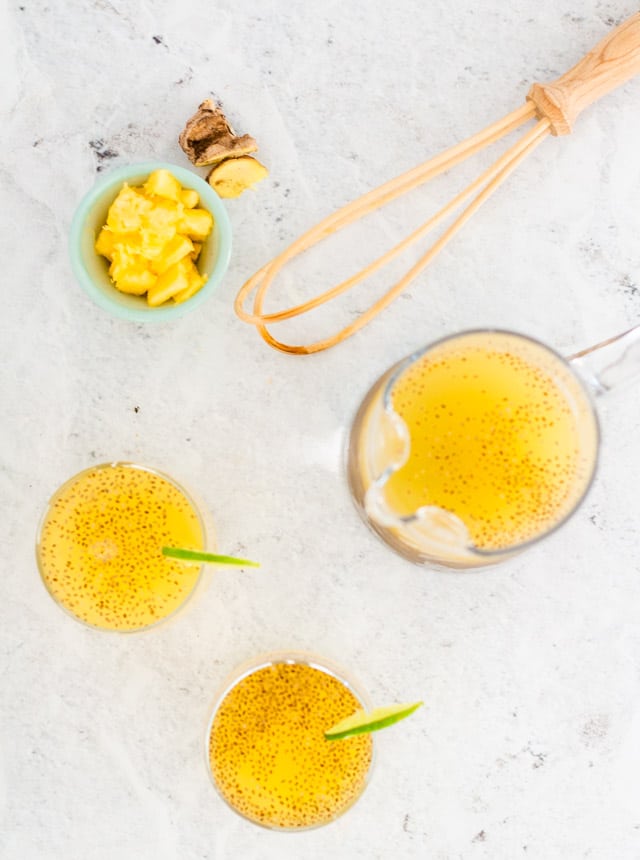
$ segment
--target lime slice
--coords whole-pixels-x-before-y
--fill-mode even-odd
[[[377,708],[370,712],[360,710],[335,725],[324,734],[327,740],[339,740],[360,734],[373,732],[389,726],[407,717],[419,708],[424,702],[399,704]]]
[[[260,567],[259,563],[245,559],[180,548],[172,547],[162,547],[162,554],[167,557],[188,561],[196,561],[214,564],[242,566]]]

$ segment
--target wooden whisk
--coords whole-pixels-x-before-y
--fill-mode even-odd
[[[617,27],[577,64],[553,83],[544,85],[536,83],[531,87],[524,105],[475,135],[342,207],[300,237],[284,251],[260,269],[243,285],[236,298],[234,308],[241,319],[256,326],[263,339],[275,348],[288,353],[307,354],[324,350],[342,341],[363,327],[397,297],[431,261],[528,154],[534,150],[548,134],[563,135],[571,132],[575,120],[584,108],[640,72],[640,11]],[[275,313],[262,313],[265,296],[275,277],[285,264],[332,234],[456,165],[536,117],[537,123],[463,191],[402,241],[354,275],[308,301]],[[287,320],[308,312],[342,294],[380,269],[424,236],[469,199],[473,198],[441,236],[417,262],[381,297],[356,319],[333,335],[306,345],[291,345],[277,340],[267,329],[267,325]],[[244,308],[245,301],[255,289],[253,309],[250,314]]]

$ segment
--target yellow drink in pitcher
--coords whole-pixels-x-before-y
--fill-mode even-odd
[[[568,516],[585,492],[592,475],[597,449],[597,427],[584,389],[558,356],[534,341],[503,332],[469,332],[440,342],[398,374],[390,390],[391,406],[407,426],[410,448],[406,462],[390,476],[383,489],[387,504],[400,516],[412,515],[420,506],[435,506],[455,515],[464,523],[475,546],[488,551],[521,544],[545,532]]]
[[[334,724],[362,708],[362,704],[346,683],[324,668],[303,661],[272,661],[242,675],[226,694],[214,713],[209,734],[209,764],[214,783],[222,796],[238,813],[254,822],[273,829],[306,829],[330,822],[352,805],[364,789],[372,759],[372,739],[366,734],[340,741],[327,741],[324,735]]]
[[[199,578],[201,565],[168,559],[162,555],[162,546],[175,546],[200,550],[204,548],[204,528],[197,510],[184,492],[168,478],[152,470],[126,463],[114,463],[90,468],[69,480],[52,498],[40,529],[37,554],[42,579],[49,592],[62,607],[84,623],[104,630],[133,631],[150,626],[169,616],[189,597]]]

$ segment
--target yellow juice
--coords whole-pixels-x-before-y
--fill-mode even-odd
[[[358,798],[364,787],[372,756],[372,742],[369,734],[338,741],[326,741],[324,732],[362,707],[353,692],[335,676],[305,663],[275,662],[244,676],[226,695],[214,716],[209,737],[209,753],[211,773],[221,794],[237,812],[255,822],[271,828],[291,829],[312,827],[330,822],[343,812]]]
[[[401,515],[411,515],[421,506],[435,506],[455,514],[466,526],[475,546],[489,550],[512,546],[531,539],[553,527],[573,510],[588,486],[594,468],[597,444],[597,427],[590,404],[579,383],[558,356],[535,342],[502,332],[471,332],[439,343],[401,373],[391,389],[391,404],[407,426],[410,442],[409,459],[389,479],[384,489],[388,506]]]
[[[86,470],[65,484],[52,499],[41,528],[38,546],[38,559],[43,582],[61,606],[85,623],[106,630],[132,631],[157,623],[175,611],[191,593],[199,579],[200,565],[168,559],[161,552],[163,545],[203,550],[204,536],[199,515],[189,498],[168,479],[153,471],[129,464],[110,464]]]

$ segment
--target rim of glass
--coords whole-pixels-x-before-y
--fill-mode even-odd
[[[296,650],[281,650],[261,654],[242,663],[229,673],[218,690],[210,708],[204,740],[204,752],[206,768],[211,782],[217,794],[228,808],[236,815],[256,826],[272,832],[295,833],[317,829],[333,823],[340,818],[360,800],[370,781],[376,759],[376,744],[373,733],[369,733],[372,743],[371,760],[360,790],[356,797],[331,820],[302,827],[280,827],[259,822],[238,810],[223,794],[216,781],[211,768],[209,752],[210,736],[214,720],[222,703],[231,690],[253,673],[269,666],[281,663],[296,664],[304,664],[327,674],[339,681],[353,694],[364,709],[371,710],[372,706],[369,696],[357,680],[331,660],[308,652]]]
[[[42,531],[53,504],[64,491],[85,475],[92,471],[123,467],[148,472],[168,482],[184,496],[196,515],[201,530],[203,545],[207,546],[207,530],[204,518],[199,506],[188,491],[170,476],[158,469],[128,461],[113,461],[98,464],[82,470],[69,478],[51,495],[41,516],[36,534],[36,559],[41,582],[57,607],[68,616],[85,627],[101,633],[127,635],[141,633],[157,627],[167,622],[181,612],[191,600],[202,581],[205,564],[201,565],[192,588],[182,602],[169,614],[147,625],[126,630],[103,627],[92,624],[80,618],[64,605],[51,591],[44,576],[41,554],[41,541]]]
[[[484,558],[498,557],[522,551],[536,544],[556,531],[564,525],[581,505],[592,486],[598,468],[601,439],[601,431],[599,419],[594,400],[594,393],[571,365],[571,361],[546,344],[532,336],[506,329],[496,328],[477,328],[463,330],[436,340],[405,357],[396,366],[386,383],[383,392],[382,399],[385,412],[397,415],[391,402],[391,390],[404,371],[412,364],[430,351],[444,343],[473,335],[492,334],[503,335],[526,341],[540,348],[549,354],[561,364],[577,382],[585,397],[593,422],[595,434],[595,448],[591,471],[581,493],[572,506],[560,519],[545,531],[528,540],[497,549],[482,549],[469,542],[466,546],[467,551]],[[395,470],[388,467],[373,483],[378,486],[383,486]],[[398,521],[406,525],[417,519],[415,514],[398,517]]]

